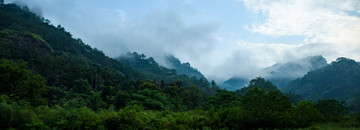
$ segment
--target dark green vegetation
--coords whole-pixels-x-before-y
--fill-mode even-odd
[[[303,77],[294,81],[290,82],[285,91],[291,91],[296,93],[300,95],[305,99],[315,101],[323,99],[331,99],[333,98],[340,101],[345,101],[348,106],[350,111],[355,111],[360,112],[360,64],[353,60],[346,58],[338,58],[337,60],[326,66],[317,70],[309,72]]]
[[[288,95],[282,93],[270,82],[262,78],[251,80],[250,85],[238,93],[219,89],[215,82],[210,83],[204,78],[189,77],[185,75],[178,75],[175,70],[168,69],[161,66],[152,59],[136,53],[129,54],[133,58],[115,60],[106,56],[100,51],[85,44],[79,39],[75,39],[60,26],[54,27],[47,19],[42,19],[25,9],[12,4],[5,5],[1,4],[0,11],[0,116],[0,129],[14,128],[19,129],[189,129],[204,128],[221,129],[288,128],[308,127],[315,124],[329,121],[338,123],[345,127],[359,127],[359,114],[344,116],[347,112],[343,102],[335,100],[322,100],[318,102],[302,101],[294,105]]]
[[[167,62],[169,65],[169,67],[175,69],[178,74],[184,74],[190,77],[203,78],[205,78],[203,74],[202,74],[195,68],[191,67],[190,63],[186,62],[187,63],[181,63],[181,61],[177,58],[172,55],[171,55],[167,57]]]

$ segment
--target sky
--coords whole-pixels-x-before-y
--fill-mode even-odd
[[[80,38],[87,44],[101,50],[110,57],[116,57],[128,52],[139,52],[153,58],[166,67],[165,55],[174,55],[184,62],[188,62],[203,73],[208,78],[221,82],[233,76],[247,78],[261,76],[261,68],[268,67],[280,62],[285,62],[315,55],[323,55],[329,63],[339,57],[346,57],[360,61],[360,0],[354,0],[5,0],[5,3],[13,2],[28,6],[30,10],[43,17],[50,20],[52,24],[56,26],[60,24],[76,38]]]

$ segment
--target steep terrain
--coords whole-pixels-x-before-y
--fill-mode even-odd
[[[264,70],[267,75],[263,76],[267,79],[270,80],[270,81],[281,89],[286,86],[289,82],[297,78],[304,76],[307,72],[315,70],[327,65],[327,62],[325,58],[321,56],[310,56],[299,60],[287,62],[285,63],[279,63],[272,66],[264,69]]]
[[[177,58],[172,55],[169,55],[166,60],[167,64],[169,64],[169,68],[176,70],[177,73],[180,74],[184,74],[190,77],[195,77],[199,79],[201,78],[206,79],[202,73],[200,72],[195,68],[191,67],[190,63],[186,62],[187,63],[181,63],[181,61]]]
[[[100,51],[85,44],[79,39],[75,39],[59,25],[55,27],[47,20],[39,17],[30,12],[27,7],[19,7],[13,4],[5,4],[0,0],[0,129],[134,129],[284,129],[313,127],[319,123],[330,121],[338,121],[343,120],[348,123],[345,127],[359,127],[359,118],[351,115],[343,118],[346,113],[343,103],[335,100],[324,100],[317,103],[308,101],[302,101],[297,104],[292,104],[292,100],[288,96],[277,90],[275,86],[263,78],[257,78],[250,81],[250,85],[236,92],[219,89],[214,81],[210,83],[204,78],[190,78],[184,74],[178,75],[175,70],[168,69],[161,66],[153,59],[136,53],[129,53],[127,58],[112,59],[106,56]],[[349,68],[351,72],[355,68]]]
[[[304,99],[316,101],[322,99],[335,99],[343,101],[347,101],[346,102],[350,110],[355,111],[360,111],[360,66],[359,62],[357,62],[351,59],[345,58],[338,58],[337,60],[326,66],[317,70],[309,72],[303,77],[296,80],[290,82],[288,86],[283,90],[287,91],[291,91],[297,94],[300,94]]]
[[[327,63],[326,59],[321,56],[311,56],[299,60],[291,61],[283,63],[278,63],[272,66],[262,69],[263,75],[261,76],[270,81],[275,85],[281,90],[291,81],[297,78],[304,76],[307,72],[318,69],[322,67],[327,65]],[[234,90],[239,89],[246,85],[249,81],[249,79],[247,78],[233,77],[224,82],[221,86],[226,89],[230,90]]]

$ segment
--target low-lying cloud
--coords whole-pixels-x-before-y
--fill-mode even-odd
[[[51,20],[54,25],[61,24],[73,35],[82,39],[88,44],[101,50],[106,54],[112,57],[118,56],[124,53],[134,51],[154,57],[161,64],[165,65],[164,56],[171,54],[199,69],[206,77],[222,81],[234,76],[245,78],[251,78],[266,75],[262,68],[270,66],[276,63],[294,60],[314,55],[323,55],[328,61],[332,61],[341,56],[360,60],[360,2],[356,0],[336,1],[338,0],[322,1],[305,0],[301,1],[281,0],[239,0],[247,10],[249,15],[260,16],[263,20],[243,25],[244,32],[274,37],[299,36],[306,37],[302,43],[269,43],[265,42],[255,43],[246,41],[240,36],[229,38],[218,31],[228,25],[220,24],[222,20],[211,22],[207,21],[190,23],[183,13],[184,9],[180,8],[156,9],[146,10],[144,15],[138,16],[133,16],[134,13],[120,8],[100,8],[105,2],[98,2],[81,0],[71,1],[56,0],[52,1],[44,0],[18,0],[18,2],[28,5],[30,9],[41,14],[46,18]],[[184,5],[190,5],[202,0],[183,0]],[[15,2],[13,0],[7,2]]]

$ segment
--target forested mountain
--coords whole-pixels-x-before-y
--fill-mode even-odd
[[[184,74],[190,77],[195,77],[199,79],[201,78],[206,79],[202,73],[200,72],[195,68],[191,67],[190,63],[186,62],[187,63],[181,63],[181,61],[177,58],[172,55],[169,55],[166,59],[167,64],[169,64],[169,68],[176,70],[177,73],[180,74]]]
[[[282,63],[279,63],[272,66],[264,69],[264,71],[268,74],[264,77],[269,80],[281,89],[286,86],[289,82],[297,78],[304,76],[307,72],[315,70],[327,65],[327,62],[325,58],[319,55],[320,56],[310,56],[299,60]]]
[[[326,59],[321,56],[310,56],[299,60],[291,61],[283,63],[278,63],[272,66],[262,69],[263,75],[261,75],[261,76],[275,84],[281,91],[290,81],[291,81],[297,78],[304,76],[307,72],[318,69],[322,67],[327,65],[327,63]],[[248,84],[249,79],[245,78],[238,77],[234,77],[225,81],[221,86],[229,90],[234,90],[239,89]]]
[[[201,89],[203,91],[207,91],[203,93],[206,95],[214,95],[218,86],[210,84],[205,77],[201,77],[199,78],[186,76],[188,75],[178,74],[177,70],[167,68],[160,65],[151,57],[147,58],[144,54],[139,54],[135,52],[132,53],[126,53],[125,55],[115,58],[119,61],[133,68],[138,71],[143,73],[146,78],[149,79],[156,81],[160,83],[161,82],[167,83],[178,82],[185,86],[189,86],[194,85]]]
[[[256,78],[249,81],[249,85],[237,90],[236,89],[236,93],[240,94],[244,94],[248,92],[251,89],[255,89],[253,88],[257,87],[266,91],[275,90],[279,90],[278,88],[269,81],[264,79],[265,78],[259,77]]]
[[[120,93],[127,95],[129,99],[139,99],[139,97],[130,97],[139,90],[144,89],[140,86],[148,84],[157,86],[163,91],[172,92],[176,89],[180,89],[187,94],[190,90],[198,97],[191,101],[197,102],[185,108],[194,108],[206,100],[206,96],[215,94],[217,86],[213,86],[205,79],[190,78],[184,75],[177,75],[175,71],[160,66],[151,58],[145,59],[140,57],[134,52],[134,58],[122,61],[129,65],[126,65],[114,59],[107,57],[99,50],[83,43],[81,39],[74,39],[69,32],[60,26],[54,27],[48,20],[40,18],[29,11],[26,7],[21,8],[13,4],[10,4],[1,6],[0,19],[1,17],[0,26],[0,58],[8,59],[17,61],[19,59],[26,61],[18,61],[20,65],[26,63],[32,73],[39,74],[45,78],[49,93],[47,99],[52,99],[46,102],[53,104],[59,104],[58,100],[63,100],[65,104],[74,100],[91,108],[96,109],[113,105],[117,108],[124,107],[127,103],[132,104],[125,100],[120,104],[116,104],[114,98]],[[158,104],[161,109],[165,109],[163,102]],[[110,91],[114,91],[112,96],[104,93]],[[90,97],[95,99],[89,101]],[[9,62],[9,64],[17,64],[15,63]],[[83,92],[88,93],[83,96]],[[167,90],[171,88],[174,90]]]
[[[360,113],[343,118],[347,112],[344,104],[335,100],[322,100],[318,102],[304,101],[293,104],[289,96],[277,90],[276,86],[262,78],[251,80],[250,85],[237,93],[219,89],[214,80],[210,83],[204,78],[190,78],[185,75],[178,75],[175,70],[168,69],[161,66],[153,59],[137,53],[128,53],[126,57],[121,57],[116,60],[108,57],[99,50],[83,43],[81,39],[74,39],[63,27],[51,25],[50,21],[31,13],[27,7],[20,7],[14,4],[5,4],[0,0],[0,129],[236,129],[297,128],[312,127],[320,123],[329,121],[336,122],[344,121],[351,122],[343,127],[359,127]]]
[[[240,89],[245,86],[249,83],[249,80],[248,79],[233,77],[223,82],[220,86],[225,89],[227,90],[234,91],[238,89]]]
[[[293,81],[289,83],[289,85],[283,90],[287,91],[291,91],[297,94],[301,94],[304,99],[311,100],[315,101],[323,99],[336,99],[342,101],[346,101],[347,104],[350,110],[355,111],[360,111],[360,66],[359,62],[357,62],[351,59],[345,58],[338,58],[337,60],[326,66],[317,70],[309,72],[303,77]]]

